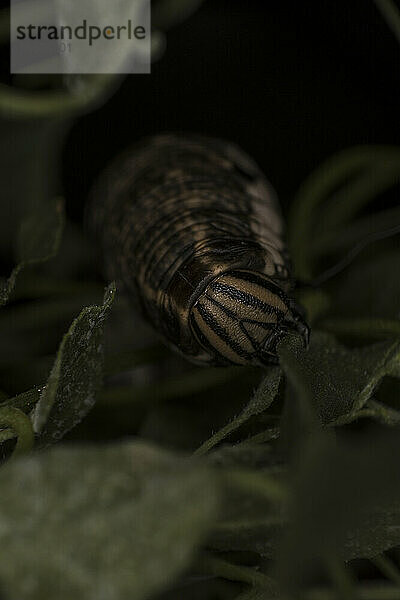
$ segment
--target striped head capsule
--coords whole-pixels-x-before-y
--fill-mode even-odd
[[[302,337],[306,346],[308,344],[309,330],[294,301],[270,278],[257,272],[242,270],[227,271],[211,281],[192,306],[189,318],[190,325],[193,334],[202,348],[211,357],[212,363],[220,365],[234,364],[247,365],[261,365],[276,364],[278,360],[276,349],[278,341],[291,331],[299,333]]]

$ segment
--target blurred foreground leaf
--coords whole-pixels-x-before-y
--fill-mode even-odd
[[[330,560],[335,557],[345,560],[356,558],[370,558],[400,543],[400,471],[398,467],[398,457],[400,450],[399,436],[392,431],[377,430],[357,439],[346,439],[336,443],[322,435],[310,440],[304,451],[296,477],[291,507],[291,525],[283,547],[280,565],[280,576],[283,587],[292,592],[301,588],[325,570]]]
[[[213,522],[217,504],[216,491],[212,475],[205,467],[141,443],[127,443],[100,447],[57,448],[8,463],[0,473],[1,496],[0,503],[0,536],[2,547],[8,547],[0,564],[0,579],[6,600],[86,600],[90,598],[119,600],[148,598],[171,583],[189,564],[195,547],[199,545]]]
[[[383,18],[386,20],[387,24],[392,31],[396,38],[400,44],[400,12],[396,4],[393,0],[374,0],[376,5],[382,14]]]
[[[56,90],[34,91],[13,87],[0,83],[0,115],[5,118],[22,119],[48,119],[53,118],[66,119],[97,107],[111,95],[120,80],[119,76],[106,74],[96,74],[92,75],[83,75],[72,80],[69,90],[61,89]]]
[[[103,306],[93,306],[85,308],[73,323],[62,341],[55,361],[47,383],[35,408],[33,420],[35,430],[39,437],[39,445],[44,446],[56,442],[68,431],[81,421],[94,404],[95,394],[101,383],[103,360],[103,324],[114,298],[116,285],[112,284],[105,291]]]
[[[7,281],[0,281],[0,306],[4,305],[8,300],[14,288],[17,276],[21,270],[27,266],[36,264],[47,261],[56,255],[60,244],[64,220],[62,203],[59,199],[42,207],[42,209],[24,220],[22,223],[18,240],[18,246],[17,250],[20,260],[19,264],[15,267]]]

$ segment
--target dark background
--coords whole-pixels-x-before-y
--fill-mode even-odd
[[[127,77],[118,91],[102,108],[76,121],[65,147],[63,164],[68,213],[75,220],[80,220],[86,195],[96,174],[120,150],[144,135],[165,130],[197,131],[234,140],[255,157],[277,190],[285,207],[301,182],[324,158],[339,150],[360,143],[399,144],[400,70],[400,47],[372,0],[336,0],[314,1],[284,0],[207,0],[191,18],[168,32],[166,53],[152,68],[152,75],[134,75]]]

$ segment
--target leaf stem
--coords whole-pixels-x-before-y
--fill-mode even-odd
[[[280,427],[271,427],[271,428],[261,432],[243,440],[236,445],[236,447],[244,447],[248,445],[259,444],[264,444],[271,441],[278,439],[280,435]]]
[[[22,454],[28,452],[32,449],[34,442],[34,433],[31,421],[29,417],[19,409],[12,407],[2,407],[0,410],[0,427],[8,427],[14,431],[17,436],[17,442],[13,452],[13,456]]]
[[[229,469],[222,471],[222,476],[226,481],[226,483],[234,486],[242,491],[249,493],[255,493],[264,496],[268,501],[280,503],[287,500],[288,492],[286,486],[275,478],[264,472],[242,469]]]
[[[260,414],[269,408],[277,394],[281,376],[281,370],[275,368],[266,376],[257,389],[253,397],[250,401],[239,414],[204,442],[194,453],[194,455],[204,455],[227,437],[238,429],[249,419],[253,416]]]
[[[326,561],[326,566],[332,582],[334,584],[339,600],[354,600],[356,597],[354,581],[352,577],[342,561],[337,559],[334,557],[329,557]]]
[[[371,561],[381,572],[385,576],[390,580],[396,585],[400,586],[400,571],[396,565],[386,555],[382,554],[371,559]]]
[[[276,594],[277,592],[277,583],[270,577],[257,571],[253,568],[245,566],[233,564],[225,560],[207,553],[201,559],[201,568],[207,573],[209,573],[221,578],[244,583],[264,588],[270,592]]]
[[[217,531],[223,531],[236,532],[242,530],[255,529],[259,529],[263,527],[282,527],[283,524],[282,517],[278,516],[272,516],[268,518],[248,520],[224,521],[218,523],[213,527]]]
[[[0,114],[15,118],[65,118],[92,108],[102,100],[111,90],[116,83],[117,77],[113,75],[93,75],[85,77],[85,85],[81,87],[79,92],[73,92],[66,90],[44,91],[30,91],[14,88],[5,84],[0,84]]]

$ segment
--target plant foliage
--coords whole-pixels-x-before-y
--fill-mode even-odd
[[[289,242],[297,278],[308,283],[360,243],[364,247],[345,270],[316,288],[300,286],[298,294],[311,324],[311,343],[306,350],[296,337],[286,337],[278,346],[280,365],[263,370],[239,369],[194,369],[162,347],[127,304],[113,283],[108,286],[100,305],[101,289],[84,232],[76,232],[64,215],[62,203],[47,197],[41,168],[32,192],[35,209],[21,201],[20,231],[16,239],[16,266],[0,285],[0,446],[2,451],[0,513],[0,594],[6,600],[119,600],[209,598],[236,600],[363,598],[372,600],[400,598],[400,382],[400,254],[397,236],[374,235],[400,222],[399,206],[377,210],[376,198],[399,183],[400,148],[367,146],[348,149],[319,166],[300,187],[289,216]],[[59,100],[52,93],[24,94],[0,87],[0,113],[16,120],[9,127],[10,136],[29,116],[54,148],[53,118],[66,119],[105,100],[116,82],[88,77],[81,82],[82,96],[73,96],[71,80]],[[158,3],[155,26],[162,29],[179,20],[183,4],[188,15],[199,1]],[[30,182],[34,161],[33,152],[26,151],[23,169]],[[5,135],[0,150],[6,156],[8,143]]]

